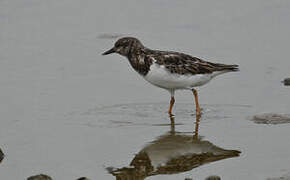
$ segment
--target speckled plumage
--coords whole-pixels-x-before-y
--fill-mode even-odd
[[[115,44],[115,48],[123,47],[125,48],[120,50],[123,52],[119,53],[117,49],[116,52],[122,55],[127,57],[130,63],[135,70],[140,74],[144,76],[148,73],[153,62],[160,65],[164,65],[169,72],[184,75],[207,74],[212,73],[216,71],[238,71],[238,65],[228,65],[208,62],[192,56],[182,53],[170,51],[166,51],[152,50],[144,46],[138,39],[131,37],[126,37],[118,40]]]
[[[146,47],[137,39],[133,37],[125,37],[118,40],[115,44],[113,48],[102,54],[105,55],[113,53],[117,53],[123,56],[127,57],[131,65],[139,74],[143,76],[145,80],[158,87],[166,89],[171,93],[171,98],[169,112],[167,113],[171,114],[171,110],[174,103],[174,94],[175,90],[180,89],[191,89],[194,93],[196,98],[196,102],[198,105],[197,96],[197,92],[193,87],[201,86],[207,83],[216,76],[227,72],[238,71],[238,65],[229,65],[217,63],[208,62],[198,58],[182,53],[170,51],[165,51],[153,50]]]

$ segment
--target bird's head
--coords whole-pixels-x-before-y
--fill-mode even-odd
[[[131,53],[139,49],[145,48],[144,47],[141,42],[137,39],[133,37],[125,37],[116,41],[114,47],[107,51],[102,54],[103,55],[107,55],[113,53],[117,53],[124,56],[128,57],[130,53]]]

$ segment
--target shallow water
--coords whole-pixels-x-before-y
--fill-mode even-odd
[[[6,156],[0,165],[0,179],[23,179],[32,175],[43,173],[57,179],[74,179],[84,176],[94,179],[116,179],[105,169],[109,167],[120,168],[128,166],[137,153],[161,136],[171,131],[170,120],[166,113],[169,100],[168,92],[151,86],[134,72],[125,58],[115,55],[105,57],[100,54],[110,48],[119,36],[136,36],[148,47],[156,49],[182,51],[210,61],[240,65],[241,72],[224,74],[198,90],[203,111],[199,129],[199,136],[218,147],[225,149],[242,151],[240,156],[204,164],[183,173],[151,176],[145,179],[183,179],[187,177],[202,179],[212,174],[219,175],[224,180],[243,179],[252,179],[263,180],[269,177],[279,177],[290,172],[289,164],[290,158],[289,124],[268,125],[255,123],[250,119],[257,114],[270,113],[289,114],[290,94],[289,88],[280,83],[285,77],[289,77],[290,15],[290,1],[267,1],[249,0],[236,2],[224,0],[216,2],[208,1],[149,1],[139,2],[131,0],[119,1],[69,1],[1,0],[0,5],[0,113],[1,117],[0,136],[0,147]],[[195,128],[194,107],[192,93],[187,91],[179,91],[176,96],[175,113],[175,131],[191,136]]]

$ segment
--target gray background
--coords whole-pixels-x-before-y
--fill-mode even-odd
[[[155,176],[147,179],[182,179],[188,176],[200,180],[211,174],[218,174],[224,179],[264,179],[289,172],[290,152],[289,125],[258,125],[249,120],[252,115],[266,112],[289,113],[290,95],[289,88],[283,86],[280,81],[289,76],[290,62],[289,58],[290,36],[290,2],[285,0],[254,0],[234,1],[230,0],[212,1],[207,0],[183,1],[155,0],[142,1],[126,0],[119,1],[103,0],[0,0],[0,146],[6,156],[0,167],[0,179],[23,179],[33,174],[46,173],[57,179],[75,179],[81,176],[86,176],[92,179],[115,179],[103,169],[109,166],[120,167],[127,166],[137,152],[148,143],[169,130],[167,126],[154,126],[155,123],[168,123],[167,112],[169,93],[148,84],[131,68],[125,58],[115,55],[103,57],[101,53],[112,47],[116,39],[107,37],[111,35],[134,36],[139,38],[145,46],[155,49],[181,51],[210,61],[231,64],[239,64],[241,71],[220,76],[199,90],[201,105],[209,115],[203,118],[200,131],[202,136],[213,143],[224,148],[235,149],[242,151],[241,157],[217,162],[202,166],[185,173],[168,176]],[[192,131],[192,118],[193,98],[191,92],[181,91],[176,94],[176,121],[184,124],[177,127],[179,131]],[[121,112],[120,108],[114,108],[116,104],[125,104],[127,108]],[[133,103],[141,104],[141,109]],[[121,122],[128,122],[129,126]]]

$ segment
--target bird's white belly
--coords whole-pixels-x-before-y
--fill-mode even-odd
[[[212,74],[207,74],[187,75],[173,74],[171,73],[167,70],[166,69],[164,65],[160,65],[153,63],[150,67],[150,71],[148,72],[146,76],[144,76],[145,80],[156,86],[167,89],[191,89],[194,87],[203,85],[210,81],[213,77]]]

